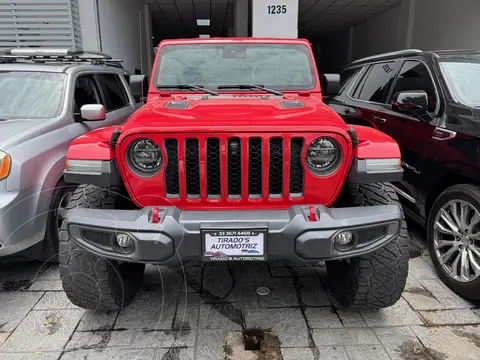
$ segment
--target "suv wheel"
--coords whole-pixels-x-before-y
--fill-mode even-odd
[[[474,299],[480,299],[480,187],[467,184],[451,186],[439,196],[433,205],[429,215],[427,230],[428,245],[433,263],[441,279],[454,291],[467,298]]]
[[[64,222],[60,230],[60,244],[59,248],[60,274],[64,290],[73,304],[86,309],[111,310],[122,309],[132,301],[143,278],[145,264],[114,261],[99,257],[89,252],[75,243],[69,236]],[[81,185],[74,192],[67,207],[68,210],[77,207],[85,207],[97,209],[114,209],[119,199],[119,189],[114,187],[106,189],[91,185]]]
[[[403,217],[399,235],[387,244],[371,253],[345,260],[326,261],[327,274],[332,291],[337,299],[342,305],[357,308],[384,308],[392,305],[400,298],[405,286],[408,273],[409,243],[406,223]],[[401,207],[396,194],[389,184],[378,183],[374,184],[364,184],[348,189],[349,206],[367,206],[396,204]]]

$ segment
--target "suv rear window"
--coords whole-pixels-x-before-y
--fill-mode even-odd
[[[387,92],[392,80],[393,80],[392,75],[394,71],[393,67],[393,63],[380,63],[372,66],[363,82],[359,84],[352,97],[360,100],[373,102],[382,103],[386,100]]]
[[[344,70],[346,71],[342,71],[341,76],[340,74],[341,78],[340,87],[341,85],[340,93],[341,93],[348,88],[349,88],[357,76],[364,67],[357,67],[359,68]]]

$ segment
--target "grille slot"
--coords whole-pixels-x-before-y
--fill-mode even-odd
[[[262,138],[250,138],[248,144],[248,193],[250,198],[260,198],[262,195]]]
[[[165,147],[167,159],[167,165],[165,171],[165,179],[166,193],[167,197],[179,197],[180,191],[179,179],[178,158],[178,141],[175,139],[165,139]]]
[[[376,240],[386,235],[388,230],[387,225],[382,225],[384,226],[381,226],[369,228],[359,230],[356,235],[358,240],[358,243],[361,244],[368,243],[372,241]]]
[[[240,139],[236,138],[230,138],[227,142],[227,170],[228,192],[228,196],[231,198],[241,198],[241,189],[242,175],[241,162],[242,154],[241,143]]]
[[[283,138],[270,138],[269,157],[269,197],[282,197],[283,183]]]
[[[199,156],[199,143],[198,139],[186,139],[185,144],[185,167],[186,185],[186,189],[187,197],[192,198],[200,198],[200,180],[199,163],[200,165]]]
[[[113,238],[113,234],[106,232],[97,231],[93,230],[82,229],[81,232],[82,237],[87,241],[103,247],[109,247],[109,249],[112,245]]]
[[[219,198],[221,191],[221,184],[220,161],[220,139],[208,139],[206,145],[206,166],[207,188],[207,196],[213,198]]]
[[[290,197],[299,197],[303,196],[304,186],[304,173],[302,165],[301,156],[304,144],[303,138],[292,138],[290,146],[291,146],[290,153],[290,166],[289,187]]]

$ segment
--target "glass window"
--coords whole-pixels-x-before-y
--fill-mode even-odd
[[[108,110],[112,110],[120,108],[128,105],[129,101],[123,85],[118,75],[112,74],[100,74],[99,77],[100,82],[103,86],[107,102],[107,106]]]
[[[456,100],[465,105],[479,107],[480,105],[480,56],[471,56],[461,59],[454,59],[447,61],[441,61],[440,65],[445,77],[447,85]]]
[[[62,108],[64,85],[65,87],[65,74],[58,73],[38,72],[16,71],[0,71],[0,119],[6,120],[13,119],[47,119],[59,116]]]
[[[380,63],[372,66],[363,83],[358,86],[353,96],[355,98],[366,101],[381,103],[385,102],[389,87],[392,81],[392,75],[394,72],[393,63]]]
[[[340,93],[341,93],[349,88],[357,77],[357,76],[363,68],[364,67],[358,67],[360,68],[351,69],[343,71],[342,72],[340,76],[341,76],[341,80],[340,87],[341,85]]]
[[[79,113],[82,106],[88,104],[103,104],[101,98],[99,90],[95,82],[93,75],[87,76],[82,76],[77,79],[75,85],[75,93],[74,97],[75,103],[75,113]]]
[[[405,61],[398,76],[392,95],[402,91],[411,91],[422,90],[427,93],[429,101],[428,112],[434,112],[437,104],[437,99],[433,82],[429,72],[425,65],[423,63],[416,61]]]
[[[278,90],[306,90],[314,88],[316,84],[311,55],[307,47],[300,44],[246,43],[238,44],[206,44],[169,45],[162,48],[160,52],[155,77],[156,85],[169,86],[189,84],[200,85],[213,89],[220,85],[242,85],[255,84]]]

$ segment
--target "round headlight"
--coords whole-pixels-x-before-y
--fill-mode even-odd
[[[138,139],[132,143],[129,147],[128,154],[129,163],[133,166],[132,170],[136,170],[142,173],[152,173],[156,172],[160,169],[162,162],[162,154],[158,144],[153,141],[149,139]]]
[[[314,173],[320,175],[327,175],[333,173],[337,169],[341,159],[341,152],[339,144],[334,139],[323,137],[313,140],[306,151],[306,163],[309,169]]]

